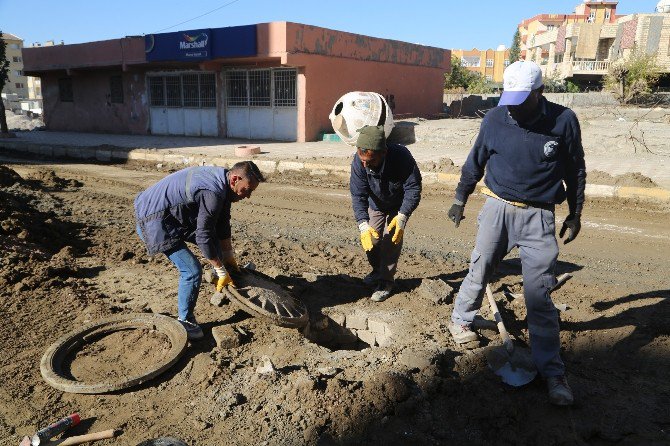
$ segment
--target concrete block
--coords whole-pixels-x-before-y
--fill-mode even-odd
[[[128,158],[128,154],[129,150],[117,149],[113,150],[111,155],[112,159],[119,160],[127,160]]]
[[[383,322],[372,319],[368,319],[367,324],[368,322],[368,330],[376,334],[384,334],[387,330],[387,324]]]
[[[616,194],[617,187],[609,185],[587,184],[585,190],[585,194],[589,196],[608,197],[614,197]]]
[[[45,157],[53,157],[53,146],[44,145],[39,147],[38,154]]]
[[[266,160],[254,160],[254,162],[258,167],[261,172],[268,173],[272,173],[276,171],[277,167],[277,163],[276,161]]]
[[[277,171],[282,172],[292,170],[302,170],[304,167],[304,163],[299,162],[285,161],[279,161],[277,167]]]
[[[377,344],[376,345],[375,333],[372,332],[368,330],[358,330],[357,333],[357,337],[363,342],[371,346],[376,346]]]
[[[422,297],[429,299],[436,304],[442,304],[446,302],[448,298],[453,294],[453,288],[448,284],[442,280],[438,279],[423,279],[417,290]]]
[[[439,183],[452,184],[457,184],[460,180],[460,175],[455,174],[441,173],[437,173],[437,180]]]
[[[228,301],[228,299],[224,293],[216,292],[211,296],[210,302],[211,304],[217,306],[221,306]]]
[[[394,339],[393,337],[389,332],[382,334],[376,334],[375,337],[378,346],[381,347],[389,347],[393,345],[394,343]]]
[[[145,159],[148,161],[160,162],[163,161],[163,156],[161,153],[155,152],[145,152]]]
[[[95,152],[95,158],[100,161],[107,162],[111,161],[112,156],[112,151],[109,149],[96,149]]]
[[[212,327],[212,335],[216,342],[218,347],[222,349],[229,349],[239,347],[242,343],[241,336],[232,326],[228,325],[221,325],[223,326]]]
[[[130,160],[145,160],[146,158],[146,153],[142,150],[134,149],[136,150],[130,150],[127,154],[127,159]]]
[[[368,330],[367,320],[367,316],[358,314],[349,314],[346,318],[346,327],[350,329]]]
[[[81,153],[82,149],[78,147],[67,147],[66,152],[66,156],[72,158],[82,158]]]
[[[55,158],[63,158],[67,156],[67,148],[63,146],[54,146],[52,149],[52,156]]]
[[[340,326],[341,327],[345,327],[346,320],[346,316],[344,314],[340,313],[333,313],[328,315],[334,323]]]

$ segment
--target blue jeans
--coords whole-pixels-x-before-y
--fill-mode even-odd
[[[178,315],[179,319],[194,322],[195,320],[193,311],[197,301],[202,278],[202,267],[198,259],[188,248],[183,241],[177,247],[164,253],[168,258],[177,268],[180,274],[178,288]]]
[[[193,310],[196,304],[202,279],[202,267],[198,259],[188,248],[185,242],[181,242],[178,246],[164,253],[168,258],[177,268],[180,274],[178,286],[178,318],[182,320],[195,321]],[[139,224],[136,229],[140,238],[144,240]]]

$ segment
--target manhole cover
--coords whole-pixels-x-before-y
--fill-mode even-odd
[[[223,290],[227,297],[244,311],[254,316],[260,317],[275,325],[292,328],[301,328],[307,325],[309,318],[307,309],[303,303],[295,298],[286,290],[277,284],[269,277],[255,270],[243,269],[245,273],[235,278],[237,288],[227,287]]]
[[[186,346],[187,340],[186,332],[179,322],[173,318],[161,315],[147,313],[118,315],[89,324],[73,331],[60,338],[46,350],[41,360],[40,369],[44,380],[54,388],[67,392],[88,394],[105,393],[120,390],[146,382],[167,370],[176,363]],[[156,364],[150,365],[141,371],[129,371],[111,379],[93,382],[78,380],[72,376],[65,363],[68,357],[73,353],[79,351],[100,339],[106,336],[113,336],[122,330],[144,329],[155,330],[169,343],[169,347]]]

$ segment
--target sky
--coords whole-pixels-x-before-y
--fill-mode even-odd
[[[0,29],[24,38],[24,46],[49,40],[63,41],[67,44],[118,38],[125,36],[252,24],[276,21],[290,21],[376,37],[392,39],[448,49],[495,48],[502,43],[509,48],[517,25],[522,20],[541,13],[570,14],[581,0],[480,0],[476,2],[464,0],[340,0],[333,2],[313,0],[116,0],[112,1],[98,0],[0,0]],[[653,12],[658,0],[620,0],[616,13]]]

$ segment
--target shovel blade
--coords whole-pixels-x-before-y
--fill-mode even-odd
[[[528,351],[520,348],[515,348],[511,354],[503,347],[494,347],[486,351],[486,356],[489,366],[496,375],[500,376],[503,382],[514,387],[520,387],[529,383],[534,380],[537,375],[537,371]]]

